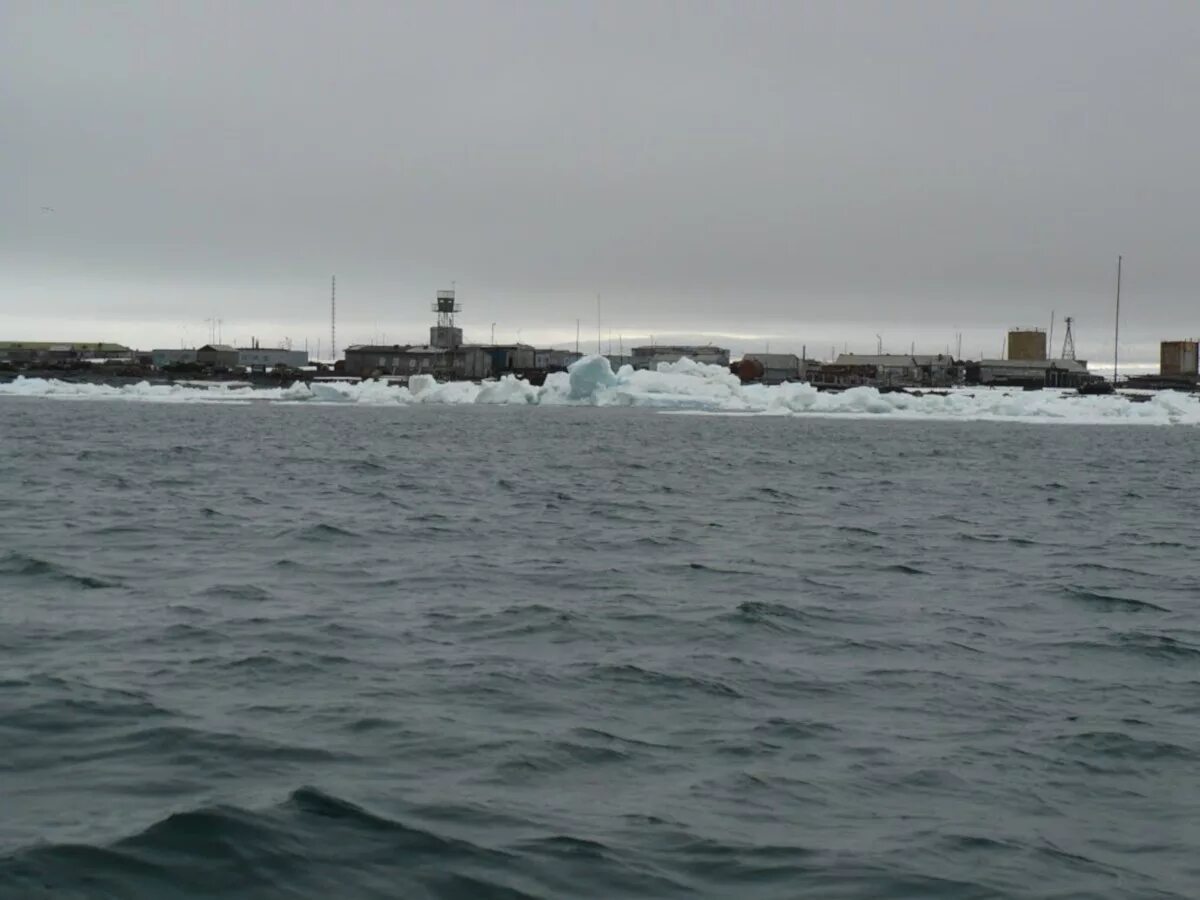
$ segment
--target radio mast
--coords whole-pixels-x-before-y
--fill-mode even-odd
[[[331,362],[335,362],[337,354],[336,339],[336,276],[331,276]]]

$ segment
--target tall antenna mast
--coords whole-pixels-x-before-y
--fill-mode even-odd
[[[577,329],[575,345],[575,351],[578,355],[580,351],[580,319],[577,318]]]
[[[1115,388],[1117,380],[1119,351],[1120,298],[1122,258],[1119,254],[1118,258],[1115,325],[1114,332],[1114,361],[1113,384]]]
[[[336,276],[331,276],[331,361],[336,361],[337,352],[336,351]]]
[[[601,301],[600,294],[597,292],[597,355],[603,355],[601,327]]]
[[[1068,359],[1072,360],[1076,359],[1076,352],[1073,334],[1073,317],[1065,317],[1066,329],[1061,356],[1064,360]]]

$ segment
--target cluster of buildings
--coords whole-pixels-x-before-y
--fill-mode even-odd
[[[184,367],[194,367],[219,371],[224,370],[247,369],[253,371],[268,371],[279,368],[290,369],[302,369],[310,363],[307,351],[284,348],[263,348],[254,340],[249,348],[238,348],[222,344],[208,344],[196,349],[155,349],[150,352],[150,362],[155,368],[164,369]]]
[[[505,374],[516,374],[526,376],[564,369],[580,355],[561,350],[540,350],[528,344],[464,344],[462,329],[456,325],[455,316],[461,309],[452,290],[438,292],[432,310],[437,313],[437,324],[431,327],[429,344],[420,345],[353,345],[346,348],[342,370],[345,375],[363,378],[404,378],[424,373],[442,380],[480,380]]]
[[[7,341],[0,343],[0,362],[23,368],[68,368],[93,364],[113,364],[161,369],[188,367],[218,371],[248,370],[267,371],[278,368],[301,369],[309,364],[308,352],[281,348],[262,348],[256,342],[249,348],[238,348],[221,344],[209,344],[197,349],[156,349],[149,352],[137,351],[117,343],[68,342],[29,342]]]
[[[428,374],[443,380],[480,380],[510,373],[535,380],[549,372],[561,371],[582,356],[581,352],[557,349],[540,349],[528,344],[464,344],[462,329],[455,324],[455,315],[461,311],[453,290],[438,291],[432,310],[437,314],[437,323],[430,328],[429,343],[422,345],[353,345],[345,349],[344,374],[355,377],[404,378],[417,374]],[[609,355],[614,369],[627,363],[635,368],[654,369],[661,362],[675,362],[686,357],[698,362],[726,366],[730,364],[729,350],[717,347],[653,345],[634,348],[629,356]]]
[[[1088,371],[1087,361],[1075,359],[1069,319],[1062,357],[1050,358],[1048,333],[1038,328],[1009,330],[1003,358],[964,362],[948,355],[842,353],[829,363],[791,354],[750,352],[731,364],[729,349],[707,345],[651,345],[634,347],[629,354],[608,355],[613,368],[651,369],[683,359],[730,368],[746,383],[806,382],[828,390],[870,385],[881,389],[944,388],[962,385],[1081,388],[1104,380]],[[466,344],[454,318],[461,309],[452,290],[438,292],[432,308],[438,320],[431,328],[427,345],[351,345],[335,366],[338,376],[404,381],[414,375],[430,375],[440,380],[481,380],[512,374],[539,384],[548,372],[562,371],[582,355],[577,351],[538,348],[527,344]],[[0,342],[0,364],[11,368],[69,368],[100,364],[169,372],[243,372],[302,377],[301,371],[313,372],[306,350],[263,347],[255,340],[249,348],[212,343],[196,349],[156,349],[145,354],[114,343]],[[1159,375],[1129,378],[1130,387],[1200,389],[1197,340],[1162,342]]]
[[[978,385],[1036,387],[1078,387],[1103,379],[1088,372],[1087,362],[1068,356],[1056,359],[1049,357],[1047,333],[1039,329],[1013,329],[1008,333],[1006,358],[964,362],[948,354],[869,354],[842,353],[832,362],[820,362],[782,354],[746,354],[739,369],[742,378],[769,384],[787,381],[806,381],[818,387],[837,389],[859,386],[883,388],[946,388],[961,385]]]
[[[70,364],[85,364],[92,361],[131,360],[134,352],[123,345],[113,343],[0,341],[0,363],[25,366],[60,366]]]

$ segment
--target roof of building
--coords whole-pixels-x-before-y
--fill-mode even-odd
[[[955,364],[952,357],[942,354],[931,355],[881,354],[871,355],[848,353],[841,353],[837,359],[838,364],[847,365],[901,366],[928,366],[940,364],[951,365]]]
[[[729,353],[727,349],[708,344],[710,345],[646,345],[632,348],[632,353],[641,355],[665,352],[694,353],[706,352],[713,353]]]
[[[451,348],[442,348],[425,345],[352,345],[344,349],[346,353],[393,354],[405,353],[412,354],[441,354],[454,352]]]
[[[201,351],[232,352],[237,352],[236,348],[229,345],[219,344],[207,344],[198,349]]]
[[[1054,368],[1066,371],[1081,372],[1087,372],[1087,362],[1082,360],[1061,359],[1033,360],[994,359],[990,360],[982,360],[978,363],[981,368],[1022,369],[1047,369]]]
[[[796,354],[762,353],[748,353],[743,355],[743,359],[758,361],[768,368],[773,367],[787,367],[799,365],[800,359]]]

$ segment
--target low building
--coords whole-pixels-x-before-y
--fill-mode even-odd
[[[1099,380],[1098,376],[1091,375],[1088,371],[1086,361],[1067,359],[1038,360],[1032,359],[1008,359],[1004,360],[983,360],[969,367],[968,382],[985,385],[1035,387],[1078,387],[1084,384]]]
[[[878,382],[878,371],[876,366],[838,363],[826,363],[806,365],[806,374],[808,382],[817,388],[846,388],[864,386],[876,386]]]
[[[800,357],[792,354],[757,353],[759,354],[744,354],[743,359],[755,362],[762,366],[762,375],[759,381],[764,384],[778,384],[789,381],[803,381],[805,376],[805,368]]]
[[[653,345],[632,348],[631,364],[636,369],[657,369],[660,363],[674,363],[686,358],[698,363],[728,367],[730,362],[730,350],[709,345],[703,346],[671,345]]]
[[[47,342],[3,341],[0,345],[0,361],[14,363],[54,365],[96,359],[132,359],[132,350],[124,345],[102,342]]]
[[[554,350],[538,350],[526,344],[494,345],[467,344],[451,348],[429,346],[373,345],[355,345],[345,349],[344,374],[363,378],[430,374],[439,379],[468,380],[477,381],[506,374],[562,370],[577,357],[573,352]]]
[[[201,365],[213,369],[232,369],[238,367],[240,363],[240,352],[232,346],[220,344],[208,344],[196,350],[196,362]]]
[[[376,345],[354,345],[345,349],[345,374],[364,378],[388,375],[392,376],[422,374],[443,375],[451,366],[449,361],[451,350],[426,346]]]
[[[535,368],[551,371],[561,371],[566,369],[573,363],[583,356],[579,352],[555,349],[543,349],[534,351]]]
[[[300,368],[308,365],[309,360],[307,351],[292,350],[284,348],[264,348],[255,346],[250,348],[239,348],[239,365],[256,369],[272,369],[278,366],[293,368]]]
[[[507,344],[505,345],[482,345],[480,349],[491,357],[491,376],[499,376],[506,373],[537,368],[535,348],[530,345],[520,344]]]
[[[193,364],[197,363],[197,349],[189,349],[159,348],[151,351],[151,364],[157,368],[167,368],[172,366]]]
[[[449,376],[459,380],[469,380],[478,381],[489,377],[492,373],[492,357],[485,348],[479,345],[463,345],[455,348],[452,352],[450,363],[451,369]]]
[[[836,365],[858,367],[875,367],[877,386],[896,387],[948,387],[962,382],[963,368],[948,355],[915,355],[893,354],[865,355],[844,353],[838,356]]]

